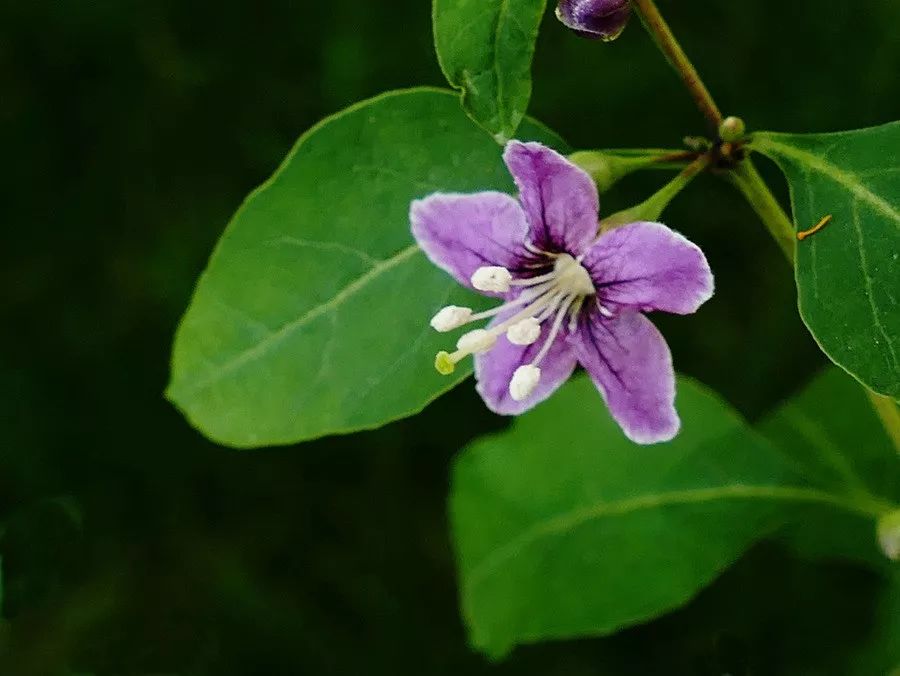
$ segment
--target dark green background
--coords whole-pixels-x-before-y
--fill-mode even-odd
[[[849,649],[864,633],[876,578],[846,565],[803,565],[772,546],[762,546],[683,612],[609,640],[581,641],[519,649],[504,665],[491,665],[467,648],[457,606],[445,511],[448,469],[454,453],[469,439],[505,423],[487,413],[468,383],[417,417],[368,433],[280,449],[236,453],[205,442],[162,398],[172,332],[218,234],[244,195],[271,173],[298,135],[324,115],[386,89],[443,82],[431,48],[429,9],[426,0],[289,1],[39,0],[4,4],[0,12],[0,219],[3,234],[0,270],[0,510],[4,624],[0,624],[0,674],[14,676],[70,674],[722,674],[828,673],[829,653]],[[661,6],[726,113],[742,114],[750,127],[799,132],[847,129],[894,120],[900,110],[900,5],[894,0],[783,0],[663,2]],[[753,420],[801,385],[824,362],[796,317],[790,274],[776,247],[729,186],[707,175],[674,203],[665,220],[705,247],[717,277],[718,295],[693,318],[660,318],[680,369],[716,389]],[[636,22],[611,46],[576,39],[548,15],[538,44],[532,112],[578,147],[679,145],[682,135],[702,132],[701,118]],[[640,199],[662,176],[631,177],[602,203],[606,213]]]

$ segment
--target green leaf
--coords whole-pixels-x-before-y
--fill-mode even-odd
[[[546,7],[546,0],[433,0],[433,25],[436,51],[441,68],[449,83],[461,91],[463,107],[472,118],[495,136],[501,144],[513,137],[526,112],[531,94],[531,64],[540,23]]]
[[[761,432],[802,465],[804,475],[814,480],[820,486],[849,493],[861,493],[890,500],[900,497],[900,459],[864,392],[854,380],[838,369],[828,368],[797,395],[782,405],[758,426]]]
[[[427,321],[444,304],[480,302],[427,260],[411,239],[408,218],[409,201],[436,191],[514,190],[497,145],[463,115],[452,93],[428,88],[386,94],[356,105],[320,123],[302,136],[276,174],[243,203],[219,242],[176,335],[168,397],[212,440],[239,447],[281,444],[373,427],[414,413],[469,374],[466,366],[448,379],[437,375],[433,367],[434,353],[453,339],[432,332]],[[559,139],[533,122],[524,123],[522,135],[566,150]]]
[[[502,655],[516,644],[547,639],[609,634],[622,627],[650,619],[684,603],[742,554],[750,544],[771,530],[798,504],[835,504],[850,512],[867,507],[800,484],[789,461],[753,431],[718,397],[689,380],[679,380],[678,405],[684,427],[671,443],[642,448],[629,443],[604,409],[590,381],[582,377],[569,383],[548,401],[515,421],[510,430],[475,442],[460,456],[453,477],[451,513],[462,588],[462,604],[473,644],[492,655]]]
[[[840,369],[828,368],[800,393],[781,406],[757,427],[762,433],[796,462],[800,472],[820,488],[872,505],[875,510],[887,512],[899,507],[893,503],[900,502],[900,459],[865,394],[856,382]],[[784,529],[782,539],[799,552],[815,558],[850,558],[860,560],[880,568],[890,564],[878,547],[874,524],[870,515],[854,514],[823,505],[798,513],[792,523]]]
[[[796,271],[800,312],[811,332],[830,359],[876,391],[900,400],[900,196],[900,121],[877,127],[833,134],[799,135],[754,133],[752,147],[773,159],[786,175],[790,188],[794,217],[798,231],[807,230],[829,214],[833,218],[825,228],[797,244]]]

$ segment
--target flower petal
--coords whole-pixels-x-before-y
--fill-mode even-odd
[[[492,350],[475,356],[475,375],[477,382],[476,389],[490,410],[503,415],[517,415],[533,407],[547,398],[570,377],[576,365],[576,358],[562,331],[557,335],[552,346],[540,363],[541,377],[534,391],[522,401],[516,401],[510,396],[509,385],[518,366],[530,364],[540,351],[550,330],[549,322],[544,322],[541,328],[541,335],[535,343],[527,346],[513,345],[505,336],[501,336]],[[496,318],[493,323],[501,320]]]
[[[637,312],[625,312],[613,318],[602,317],[598,312],[584,312],[576,333],[569,338],[579,362],[584,366],[601,393],[611,413],[629,439],[641,445],[671,440],[679,430],[680,421],[674,407],[675,393],[675,378],[670,352],[664,338],[649,319]]]
[[[713,278],[705,255],[696,245],[663,224],[650,222],[636,222],[605,232],[586,253],[582,263],[593,279],[599,297],[606,306],[617,305],[640,310],[658,310],[680,314],[693,313],[712,296],[714,287]]]
[[[519,204],[512,196],[498,192],[482,192],[471,194],[436,193],[421,200],[412,201],[410,212],[411,229],[416,241],[433,263],[451,274],[462,284],[472,289],[470,276],[481,266],[500,266],[514,271],[520,268],[531,256],[524,246],[527,233],[526,218]]]
[[[596,237],[598,226],[599,199],[595,183],[587,173],[558,153],[538,143],[526,143],[511,141],[505,146],[504,159],[520,192],[520,199],[528,217],[530,241],[538,248],[553,252],[564,252],[580,255]]]

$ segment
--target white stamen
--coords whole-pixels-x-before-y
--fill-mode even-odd
[[[500,266],[482,266],[471,275],[472,285],[479,290],[505,293],[513,286],[518,286],[521,290],[514,299],[488,310],[475,313],[469,308],[454,306],[443,307],[431,320],[432,327],[439,331],[448,331],[468,323],[501,315],[506,317],[488,328],[469,331],[458,340],[456,351],[451,353],[442,351],[435,356],[435,369],[445,375],[453,372],[456,364],[469,355],[486,352],[494,346],[499,336],[505,332],[510,343],[523,346],[531,345],[540,340],[542,323],[552,317],[552,324],[538,353],[531,363],[518,368],[510,381],[509,390],[513,399],[520,401],[529,396],[537,385],[541,375],[539,364],[551,350],[566,318],[570,330],[576,330],[579,313],[586,298],[596,293],[590,275],[577,259],[568,254],[553,254],[541,251],[529,245],[529,249],[545,258],[534,267],[542,267],[546,270],[548,257],[553,263],[552,272],[542,272],[531,278],[514,279],[509,270]],[[599,310],[604,316],[612,316],[611,312],[597,302]]]
[[[534,390],[539,382],[541,374],[540,368],[531,364],[518,367],[514,373],[509,385],[509,390],[511,398],[516,401],[521,401],[528,397]]]
[[[566,297],[558,311],[546,340],[540,351],[531,364],[535,365],[539,364],[549,351],[558,334],[565,316],[569,308],[576,297],[573,296]]]
[[[498,336],[494,332],[482,329],[475,329],[461,336],[457,343],[457,350],[464,353],[476,353],[488,351],[496,342]]]
[[[436,331],[445,332],[455,329],[467,323],[471,320],[474,311],[470,308],[450,305],[443,308],[431,319],[430,324]]]
[[[597,301],[597,306],[600,313],[605,317],[609,318],[614,316],[614,313],[603,305]]]
[[[523,346],[530,345],[537,341],[540,335],[540,323],[535,317],[528,317],[511,326],[507,331],[506,335],[509,341],[514,344]]]
[[[537,255],[546,255],[546,252],[543,251],[534,246],[531,242],[526,240],[524,243],[525,248],[530,252]]]
[[[538,322],[542,322],[554,314],[558,306],[565,296],[565,292],[557,292],[556,290],[552,296],[551,301],[541,313],[537,317]]]
[[[552,282],[546,282],[541,285],[526,289],[514,300],[484,311],[475,314],[471,316],[470,321],[475,321],[481,319],[492,317],[508,309],[531,302],[538,298],[552,287]]]
[[[484,266],[477,269],[471,276],[471,282],[476,290],[494,292],[505,292],[509,290],[512,279],[512,275],[506,268],[499,266]]]
[[[579,296],[570,307],[569,312],[569,323],[568,328],[570,332],[574,332],[577,327],[578,319],[580,310],[584,302],[584,297]]]
[[[514,279],[511,281],[511,285],[518,286],[531,286],[555,279],[556,275],[555,271],[530,278],[518,279]]]

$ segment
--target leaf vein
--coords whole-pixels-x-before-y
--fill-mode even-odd
[[[217,367],[214,372],[191,387],[188,392],[193,393],[207,388],[231,373],[265,355],[268,350],[297,330],[344,302],[379,276],[404,262],[419,251],[417,245],[410,245],[391,257],[382,261],[345,286],[329,299],[310,309],[302,315],[278,328],[262,340],[243,350]]]
[[[900,227],[900,213],[891,204],[868,189],[862,182],[857,174],[846,171],[810,152],[779,142],[768,136],[760,136],[755,144],[758,149],[770,148],[774,152],[804,163],[811,168],[846,188],[860,200],[866,202],[882,215],[892,220]]]
[[[874,324],[884,339],[886,343],[896,370],[900,370],[900,364],[891,338],[881,321],[880,314],[875,301],[873,280],[869,272],[867,258],[864,245],[862,228],[860,222],[857,201],[851,203],[852,220],[857,238],[861,269],[865,285],[865,294],[871,310]]]
[[[337,242],[333,242],[310,240],[303,239],[285,235],[269,241],[271,245],[283,244],[322,251],[334,251],[355,256],[372,268],[380,264],[385,260],[374,257],[362,250]]]
[[[694,504],[719,500],[743,499],[775,500],[827,504],[855,513],[871,516],[879,516],[892,507],[877,502],[837,495],[818,489],[794,486],[767,486],[735,484],[714,487],[689,489],[637,496],[611,502],[604,502],[575,509],[537,523],[519,535],[494,550],[473,566],[464,586],[470,589],[478,585],[506,561],[514,557],[522,550],[546,537],[574,529],[588,522],[612,516],[621,516],[640,511],[670,506]]]

